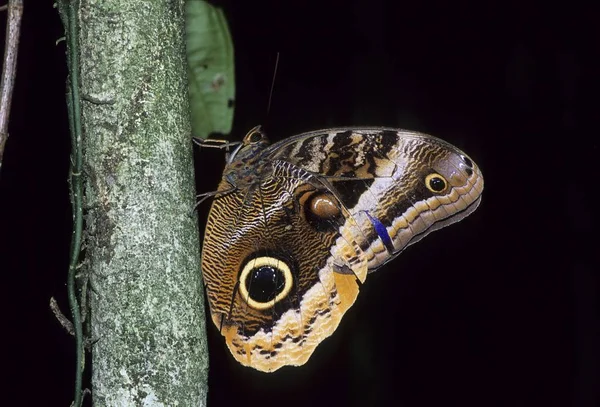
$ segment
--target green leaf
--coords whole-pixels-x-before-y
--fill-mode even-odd
[[[226,134],[230,133],[233,121],[235,90],[233,43],[223,11],[202,0],[187,0],[186,5],[186,36],[190,102],[193,136],[206,139],[211,132]]]

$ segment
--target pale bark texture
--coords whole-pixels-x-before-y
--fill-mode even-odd
[[[92,395],[94,406],[202,406],[206,404],[208,359],[206,346],[204,305],[199,258],[199,241],[196,217],[191,215],[194,202],[194,179],[188,105],[184,37],[183,0],[81,0],[79,12],[82,105],[86,218],[86,245],[83,257],[91,279]]]

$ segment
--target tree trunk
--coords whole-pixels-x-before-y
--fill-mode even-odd
[[[94,406],[198,406],[206,404],[208,358],[206,345],[204,305],[199,256],[199,241],[196,216],[190,216],[194,203],[194,182],[191,135],[189,119],[184,38],[183,0],[81,0],[78,14],[81,74],[82,111],[86,216],[86,244],[84,257],[91,283],[92,394]]]

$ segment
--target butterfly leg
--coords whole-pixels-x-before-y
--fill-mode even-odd
[[[225,158],[228,163],[230,155],[229,148],[232,147],[237,147],[243,143],[239,141],[231,142],[227,140],[219,139],[204,139],[193,137],[192,140],[195,144],[202,148],[203,147],[222,149],[226,150]]]
[[[236,190],[237,190],[236,186],[226,190],[220,190],[212,191],[196,195],[196,198],[199,199],[194,206],[192,211],[190,215],[194,215],[193,214],[197,209],[199,205],[207,199],[211,197],[217,197],[217,195],[223,196],[228,194]]]

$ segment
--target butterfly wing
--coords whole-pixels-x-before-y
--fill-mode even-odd
[[[355,241],[356,227],[346,226],[344,231],[340,231],[341,226],[352,221],[345,210],[315,176],[285,163],[281,163],[264,170],[259,183],[246,188],[240,188],[215,200],[208,218],[203,250],[202,266],[213,323],[220,328],[233,355],[240,363],[269,373],[285,365],[300,365],[306,362],[318,344],[336,329],[343,315],[356,299],[359,281],[364,281],[367,271],[366,259]]]
[[[300,169],[316,174],[331,185],[332,190],[346,208],[363,233],[356,240],[368,257],[369,269],[373,270],[397,255],[407,246],[414,243],[433,231],[463,219],[475,210],[479,204],[483,187],[483,179],[480,169],[465,153],[445,141],[425,134],[389,128],[336,128],[302,134],[273,145],[265,153],[267,160],[274,162],[284,161]]]
[[[233,355],[242,364],[264,371],[273,371],[283,366],[304,364],[321,341],[332,334],[346,311],[356,299],[360,282],[364,281],[369,270],[373,270],[431,231],[462,219],[477,207],[483,187],[483,179],[477,166],[462,152],[449,144],[430,136],[393,129],[349,129],[341,128],[303,134],[270,146],[254,162],[257,182],[239,183],[236,188],[215,200],[210,212],[204,241],[202,265],[213,322],[220,328]],[[223,191],[232,187],[226,176],[220,187]],[[244,167],[236,162],[229,167]]]

